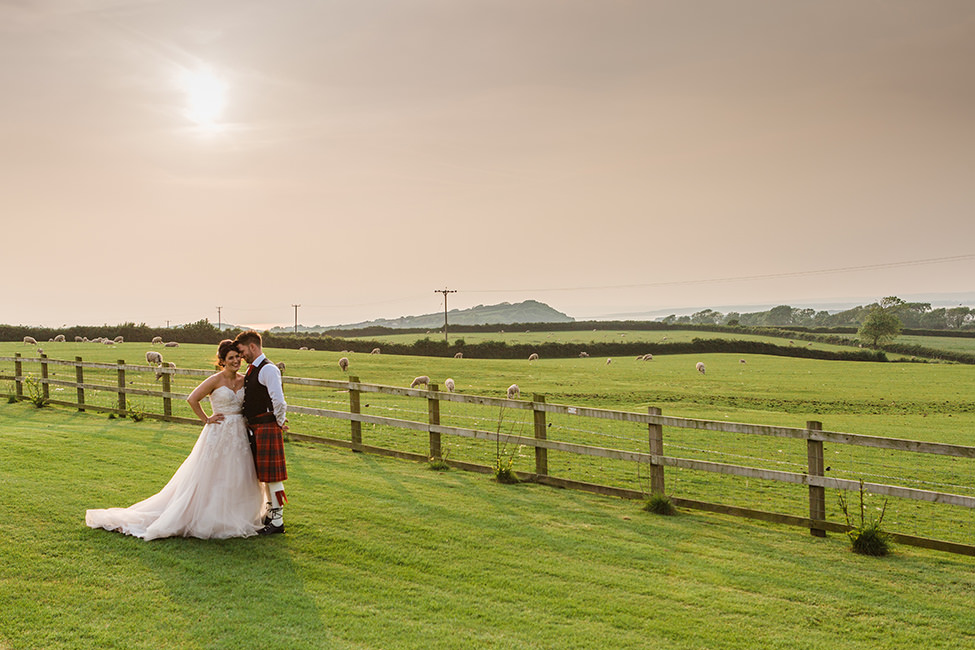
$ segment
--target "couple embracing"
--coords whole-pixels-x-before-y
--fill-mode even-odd
[[[203,381],[187,398],[188,404],[205,425],[190,454],[160,492],[127,508],[94,509],[86,511],[86,525],[121,532],[147,540],[166,537],[228,538],[284,533],[282,512],[286,499],[283,482],[287,479],[282,433],[287,430],[286,410],[280,370],[263,355],[261,334],[251,329],[219,344],[217,358],[221,370]],[[207,416],[200,403],[209,395],[213,415]],[[243,360],[248,362],[247,374],[241,375],[239,370]]]

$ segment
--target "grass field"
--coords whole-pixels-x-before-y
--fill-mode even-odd
[[[458,392],[501,397],[509,383],[518,382],[526,400],[534,393],[544,394],[548,402],[645,412],[648,406],[660,407],[666,415],[803,428],[807,420],[819,420],[827,430],[975,446],[975,368],[954,364],[904,364],[826,361],[754,355],[659,355],[650,363],[622,357],[607,365],[604,359],[483,360],[352,354],[350,373],[367,382],[407,387],[414,376],[427,373],[436,383],[453,376]],[[975,496],[975,465],[971,461],[835,445],[826,448],[830,476]],[[663,435],[667,455],[804,473],[807,462],[804,442],[667,428]],[[667,468],[667,491],[676,496],[802,516],[809,513],[804,487]],[[891,531],[975,545],[975,512],[963,508],[892,499],[885,520]],[[554,415],[549,417],[549,439],[637,451],[647,451],[646,427]],[[648,471],[637,464],[549,453],[549,472],[556,476],[638,490],[648,490]],[[531,412],[443,403],[440,416],[443,424],[532,436]],[[340,352],[269,350],[272,360],[286,362],[288,376],[346,379],[337,364]],[[116,347],[67,343],[46,348],[60,358],[110,362],[121,358],[138,363],[148,345],[129,342]],[[429,450],[425,436],[389,427],[363,425],[364,443],[423,454]],[[427,413],[425,400],[373,395],[363,399],[364,413],[425,421]],[[348,393],[288,385],[287,396],[290,404],[348,411]],[[492,466],[499,452],[494,444],[448,437],[443,444],[450,458]],[[348,422],[293,414],[291,423],[294,432],[349,439]],[[212,368],[213,347],[186,345],[163,353],[180,368]],[[518,471],[534,471],[531,449],[503,449]],[[115,385],[114,370],[86,373],[86,381]],[[87,402],[115,405],[115,392],[88,393]],[[187,394],[199,379],[177,375],[173,390]],[[33,351],[19,343],[0,343],[0,356]],[[843,523],[836,497],[827,497],[827,518]],[[160,387],[150,375],[129,374],[137,386]],[[192,417],[187,405],[177,401],[174,414]],[[147,398],[132,398],[135,404],[159,411],[159,404],[146,405]],[[698,359],[707,363],[706,376],[693,370]],[[25,364],[25,372],[37,374],[37,365]],[[72,368],[55,370],[74,377]]]
[[[975,648],[971,608],[975,579],[974,559],[903,547],[884,560],[854,555],[841,535],[819,540],[799,531],[695,512],[668,518],[645,513],[633,502],[526,484],[506,487],[476,473],[431,471],[419,464],[294,443],[288,445],[290,504],[286,511],[288,531],[284,536],[218,541],[171,539],[146,542],[83,526],[85,508],[130,504],[160,489],[189,451],[199,431],[192,427],[147,421],[138,423],[59,408],[36,409],[30,403],[0,403],[0,475],[4,490],[4,533],[0,538],[0,648],[377,648],[510,648],[809,649]]]

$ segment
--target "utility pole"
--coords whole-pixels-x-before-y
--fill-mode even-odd
[[[447,307],[447,295],[450,293],[456,293],[456,290],[450,290],[446,288],[442,290],[433,290],[437,293],[442,293],[444,297],[444,325],[445,343],[448,343],[448,338]]]
[[[222,318],[221,313],[222,307],[218,306],[217,308],[218,312],[218,331],[222,331]]]
[[[298,319],[297,312],[298,308],[302,305],[298,304],[293,304],[292,306],[294,307],[295,311],[295,318],[294,333],[297,334],[298,330]]]

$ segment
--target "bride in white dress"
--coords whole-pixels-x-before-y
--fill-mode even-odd
[[[186,400],[205,425],[190,454],[160,492],[127,508],[92,509],[86,511],[86,524],[90,527],[120,532],[147,540],[175,536],[205,538],[204,539],[254,536],[261,527],[265,500],[262,487],[257,478],[241,408],[243,397],[244,376],[239,374],[241,357],[234,341],[226,340],[219,344],[218,357],[222,370],[203,381]],[[207,416],[199,402],[209,394],[213,415]]]

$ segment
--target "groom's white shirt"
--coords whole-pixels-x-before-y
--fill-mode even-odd
[[[259,370],[258,381],[267,388],[272,404],[274,414],[279,425],[283,427],[285,425],[287,405],[284,398],[280,369],[272,363],[269,363]],[[266,357],[263,353],[250,364],[256,368],[262,363]]]

